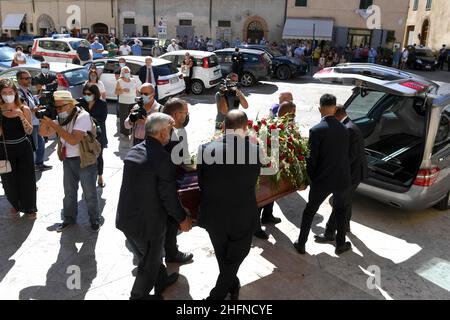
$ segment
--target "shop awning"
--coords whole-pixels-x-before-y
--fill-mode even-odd
[[[334,22],[333,20],[311,19],[288,18],[285,24],[282,37],[284,39],[307,39],[326,40],[331,41],[332,39]]]
[[[2,29],[5,30],[20,30],[20,26],[25,15],[26,14],[20,13],[18,14],[7,14],[4,21],[2,25]]]

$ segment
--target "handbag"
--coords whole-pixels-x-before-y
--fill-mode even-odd
[[[9,162],[8,157],[7,150],[5,140],[3,132],[1,132],[3,143],[5,154],[6,160],[0,160],[0,175],[6,174],[12,172],[12,169],[10,161]],[[0,116],[1,118],[1,123],[3,119],[4,118]],[[3,128],[2,123],[1,124],[1,128]]]

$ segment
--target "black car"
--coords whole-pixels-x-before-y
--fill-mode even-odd
[[[142,50],[142,56],[152,56],[152,50],[155,45],[156,42],[159,41],[157,38],[143,37],[134,37],[126,40],[128,45],[130,46],[130,47],[134,45],[134,39],[138,39],[139,40],[143,43]],[[162,47],[162,52],[161,54],[165,52],[165,51]]]
[[[411,46],[408,47],[409,53],[407,65],[410,69],[423,70],[430,70],[435,71],[437,68],[438,60],[435,54],[431,49],[423,47],[417,47]]]
[[[285,56],[278,50],[262,45],[251,44],[249,45],[242,45],[238,47],[243,48],[257,50],[266,52],[272,61],[272,75],[281,80],[288,80],[294,76],[305,75],[308,70],[308,66],[306,63],[297,61],[297,60],[291,57]]]

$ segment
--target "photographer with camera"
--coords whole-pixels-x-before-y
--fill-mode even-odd
[[[41,65],[41,73],[38,74],[33,80],[33,84],[35,84],[38,91],[38,95],[42,93],[42,91],[56,91],[58,86],[57,78],[56,75],[50,73],[50,66],[48,62],[42,62]]]
[[[36,219],[36,181],[34,169],[33,152],[30,141],[26,136],[31,134],[33,130],[30,108],[21,104],[18,90],[11,80],[0,80],[0,154],[1,164],[0,171],[2,184],[5,192],[6,197],[12,207],[10,213],[16,218],[19,212],[23,212],[29,219]]]
[[[63,221],[56,230],[60,232],[77,223],[78,207],[78,186],[80,182],[87,206],[89,216],[92,230],[96,232],[100,229],[100,216],[98,204],[96,185],[97,171],[97,166],[96,162],[92,164],[82,167],[80,146],[82,141],[87,134],[93,131],[93,124],[89,113],[84,110],[77,107],[78,102],[73,98],[70,91],[56,91],[53,96],[54,102],[54,108],[57,113],[57,119],[54,120],[44,115],[41,121],[40,135],[45,136],[51,136],[56,133],[58,136],[58,155],[63,164],[64,184],[63,217]]]
[[[216,95],[216,103],[218,111],[216,118],[216,129],[221,131],[225,116],[230,110],[238,109],[240,104],[244,109],[248,109],[248,103],[244,95],[238,88],[238,75],[235,73],[230,73],[224,81],[220,86],[219,91]]]
[[[44,164],[45,148],[45,142],[43,138],[39,134],[39,128],[40,124],[39,119],[35,116],[36,111],[41,109],[38,99],[34,97],[30,90],[32,77],[29,72],[24,70],[19,70],[16,75],[19,87],[19,96],[30,109],[32,114],[32,124],[33,126],[32,137],[35,148],[35,171],[45,171],[53,168]]]
[[[125,129],[132,129],[133,139],[133,146],[137,145],[145,140],[145,123],[147,116],[155,112],[159,112],[163,107],[155,100],[155,89],[153,85],[149,83],[143,83],[140,89],[140,93],[141,97],[137,99],[137,104],[132,108],[130,113],[124,123]]]

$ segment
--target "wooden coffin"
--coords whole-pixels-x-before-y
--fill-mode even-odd
[[[274,185],[269,176],[261,176],[256,189],[256,194],[258,207],[262,207],[283,197],[299,190],[303,190],[307,187],[305,185],[298,189],[294,188],[288,180],[282,179],[278,185]],[[182,205],[190,212],[191,216],[195,219],[197,218],[200,201],[200,193],[196,173],[190,173],[185,175],[184,179],[179,182],[180,188],[178,191]]]

